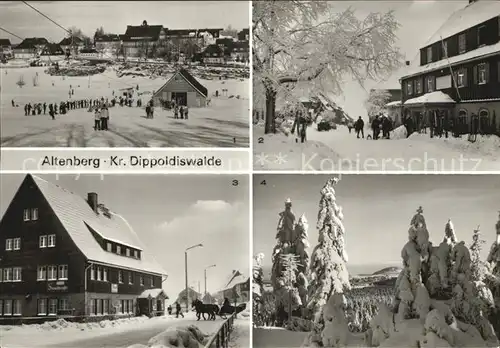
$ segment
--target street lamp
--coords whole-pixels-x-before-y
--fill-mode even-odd
[[[192,246],[186,249],[185,250],[185,281],[186,301],[186,313],[189,309],[189,297],[188,278],[188,269],[187,252],[192,249],[199,247],[203,247],[203,244],[200,243]]]
[[[204,292],[206,296],[207,293],[207,269],[214,267],[216,267],[216,264],[214,264],[209,266],[204,269]]]

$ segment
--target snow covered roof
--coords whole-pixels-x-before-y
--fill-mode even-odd
[[[463,62],[476,60],[490,56],[500,54],[500,42],[495,43],[497,44],[491,45],[483,46],[477,49],[455,56],[425,65],[421,66],[416,66],[408,71],[407,75],[402,78],[406,78],[435,70],[446,68],[450,65],[452,66]]]
[[[138,297],[139,298],[156,298],[162,295],[167,299],[169,298],[163,290],[163,289],[158,288],[154,288],[152,289],[148,289],[142,292]]]
[[[235,277],[224,287],[223,291],[232,289],[235,286],[239,284],[242,284],[248,281],[250,277],[242,275],[239,275]]]
[[[399,106],[401,105],[401,101],[394,101],[389,103],[388,104],[387,102],[386,107]]]
[[[455,101],[450,97],[446,94],[440,91],[434,91],[436,92],[427,93],[419,97],[414,98],[406,100],[403,105],[431,104],[444,104],[455,103]]]
[[[101,214],[96,214],[85,199],[61,187],[36,176],[31,176],[59,220],[75,244],[88,260],[107,265],[161,275],[167,274],[151,255],[146,251],[142,251],[140,259],[118,255],[104,250],[94,237],[87,226],[89,226],[104,238],[143,250],[144,247],[135,233],[121,218],[113,215],[109,218]]]
[[[474,1],[463,8],[454,12],[437,32],[432,36],[429,39],[423,47],[425,47],[441,40],[452,36],[486,21],[500,15],[500,1]]]

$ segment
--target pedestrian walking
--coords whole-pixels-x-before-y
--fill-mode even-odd
[[[188,118],[188,114],[189,110],[188,112],[188,108],[189,107],[185,106],[184,110],[184,114],[186,121]]]
[[[184,316],[182,312],[181,306],[179,302],[176,302],[176,318],[179,318],[179,315],[181,315],[183,319],[184,317]]]
[[[364,122],[361,116],[359,116],[358,121],[357,119],[354,125],[354,126],[358,140],[360,137],[360,132],[364,140]]]

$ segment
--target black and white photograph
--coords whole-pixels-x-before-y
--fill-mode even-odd
[[[255,174],[253,190],[253,282],[252,286],[253,348],[303,347],[498,347],[500,332],[500,175],[339,175]]]
[[[268,1],[253,1],[252,31],[253,101],[252,117],[254,170],[340,171],[415,171],[419,172],[500,171],[500,2],[484,0],[444,1],[427,0],[399,1]]]
[[[51,347],[104,348],[188,347],[193,348],[250,347],[250,314],[249,177],[245,175],[109,175],[1,174],[0,215],[0,339],[2,347],[29,348]]]
[[[0,145],[6,147],[164,147],[248,148],[250,135],[250,3],[245,1],[1,1],[0,6],[0,120],[1,124]]]

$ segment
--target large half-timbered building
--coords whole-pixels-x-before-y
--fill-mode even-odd
[[[410,117],[422,126],[432,126],[445,119],[460,133],[476,132],[481,133],[498,133],[500,129],[500,1],[472,1],[464,8],[453,13],[444,25],[430,38],[425,46],[420,49],[420,64],[415,64],[401,80],[403,118]]]
[[[145,248],[135,233],[122,217],[100,204],[96,193],[89,193],[85,199],[61,187],[35,176],[27,175],[23,181],[0,222],[0,322],[25,322],[31,319],[67,317],[72,318],[130,315],[138,314],[137,300],[147,293],[161,293],[164,271]],[[162,304],[151,298],[152,307],[156,313],[164,310]]]

